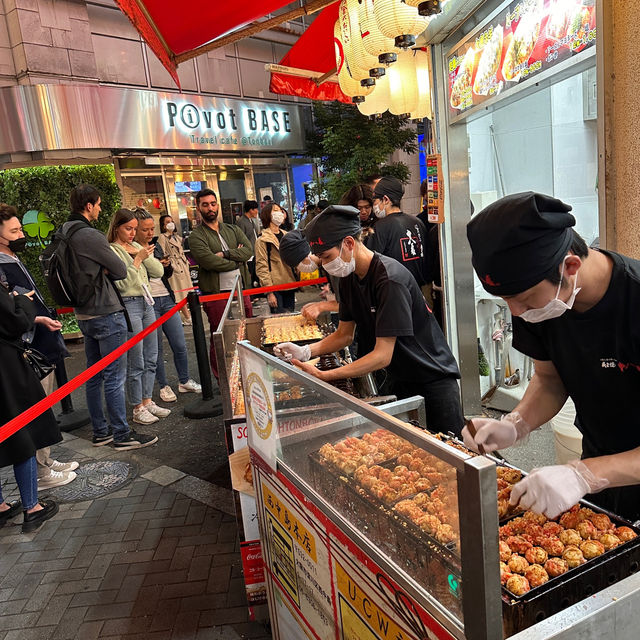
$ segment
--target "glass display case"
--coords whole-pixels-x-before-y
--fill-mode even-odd
[[[426,638],[421,629],[438,629],[437,637],[502,638],[498,548],[498,524],[495,463],[485,457],[472,456],[414,426],[410,421],[424,424],[424,399],[418,397],[373,407],[261,351],[244,341],[238,344],[247,412],[248,438],[255,470],[254,481],[272,601],[279,592],[289,593],[288,611],[308,626],[320,624],[327,632],[355,628],[357,620],[370,627],[363,602],[373,601],[383,623],[395,624],[404,638]],[[306,538],[313,537],[314,565],[308,562],[308,551],[295,534],[304,528]],[[313,623],[309,621],[320,611],[325,614]],[[323,594],[334,600],[329,607]]]

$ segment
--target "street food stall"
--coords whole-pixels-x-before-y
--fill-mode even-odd
[[[615,623],[616,637],[633,637],[625,614],[639,602],[640,528],[585,501],[551,522],[534,513],[513,511],[507,505],[511,487],[523,473],[495,457],[476,455],[450,436],[432,434],[414,425],[424,423],[424,401],[420,396],[375,407],[310,376],[245,341],[237,344],[246,403],[248,439],[266,573],[265,578],[274,638],[399,638],[419,640],[437,638],[537,638],[574,637],[581,632],[606,634]],[[278,395],[279,387],[299,385],[307,399],[304,408]]]

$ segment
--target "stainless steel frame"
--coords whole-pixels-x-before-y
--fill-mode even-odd
[[[408,440],[456,469],[458,474],[462,572],[463,576],[463,618],[470,622],[465,627],[431,595],[367,539],[331,505],[302,479],[287,462],[279,461],[278,468],[321,510],[423,607],[456,637],[472,640],[488,639],[497,640],[502,638],[501,597],[499,577],[497,502],[494,463],[486,458],[469,456],[417,430],[390,413],[406,407],[403,400],[377,409],[291,366],[243,341],[238,344],[239,358],[252,357],[262,359],[270,368],[280,370],[295,380],[313,389],[328,400],[352,412],[346,416],[307,427],[280,438],[281,444],[295,443],[314,438],[324,432],[335,433],[365,422],[372,422]],[[413,406],[421,399],[410,399]]]

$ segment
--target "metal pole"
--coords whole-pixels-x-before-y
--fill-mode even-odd
[[[198,293],[191,291],[187,296],[188,304],[192,319],[192,325],[198,368],[202,390],[202,397],[184,408],[185,417],[197,419],[202,418],[218,416],[222,414],[222,405],[219,397],[214,400],[214,392],[211,369],[209,360],[206,337],[201,306]]]

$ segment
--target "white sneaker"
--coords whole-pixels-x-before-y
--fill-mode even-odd
[[[159,394],[162,401],[167,402],[173,402],[177,401],[177,396],[168,384],[160,389],[160,393]]]
[[[48,476],[38,479],[38,490],[42,490],[65,485],[73,481],[78,476],[74,471],[66,472],[60,472],[52,470]]]
[[[70,472],[76,469],[80,466],[77,461],[73,461],[65,463],[55,460],[54,459],[51,463],[46,465],[53,471],[58,472]]]
[[[186,393],[190,392],[199,393],[203,390],[200,384],[191,379],[189,379],[186,383],[178,385],[178,391],[181,393]]]
[[[161,407],[155,404],[156,403],[152,401],[149,403],[143,406],[148,412],[154,416],[161,418],[167,417],[171,412],[171,410]]]
[[[135,423],[145,425],[152,424],[159,421],[159,419],[150,413],[145,405],[141,407],[133,410],[133,420]]]

